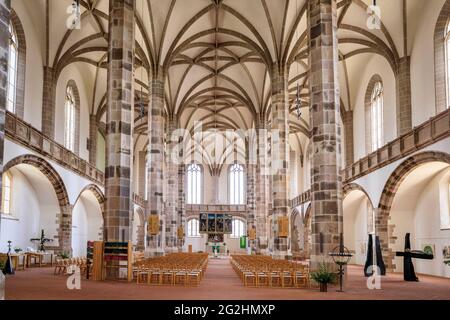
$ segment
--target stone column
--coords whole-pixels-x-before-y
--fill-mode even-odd
[[[290,211],[289,204],[289,127],[288,123],[289,111],[288,82],[288,72],[287,67],[274,64],[272,68],[272,126],[271,130],[272,178],[273,212],[274,238],[273,257],[277,259],[285,259],[288,253],[288,238],[279,236],[278,218],[283,217],[287,217]]]
[[[132,133],[133,122],[134,88],[133,70],[134,56],[134,29],[135,21],[134,16],[135,0],[110,0],[109,5],[109,36],[107,90],[106,131],[106,154],[105,187],[106,200],[105,207],[105,241],[130,241],[130,223],[133,212],[131,176],[132,177],[133,146]]]
[[[312,215],[312,247],[311,258],[312,266],[316,267],[318,262],[322,261],[323,257],[328,258],[328,253],[339,244],[340,234],[342,230],[342,184],[340,172],[341,142],[341,130],[339,124],[340,111],[339,102],[338,58],[337,18],[336,0],[308,0],[308,24],[310,54],[309,58],[310,72],[310,125],[312,129],[311,197]]]
[[[44,66],[43,92],[42,109],[42,133],[52,139],[54,139],[55,131],[55,113],[56,93],[56,74],[52,67]]]
[[[138,195],[145,199],[145,186],[146,182],[145,180],[147,175],[146,174],[146,152],[141,150],[138,154],[138,168],[139,172],[138,177]]]
[[[267,224],[267,219],[269,214],[268,209],[268,179],[270,171],[268,164],[268,132],[266,128],[265,121],[258,116],[256,120],[256,129],[258,145],[257,150],[256,181],[256,229],[257,239],[256,250],[258,254],[267,254],[268,245]]]
[[[177,210],[178,190],[178,164],[175,159],[172,158],[172,152],[176,152],[177,144],[177,139],[173,139],[172,135],[178,127],[176,119],[172,116],[168,122],[167,149],[168,147],[167,160],[167,182],[168,186],[167,191],[167,198],[165,208],[165,226],[166,230],[165,235],[165,252],[178,252],[177,243],[177,226],[178,214]]]
[[[404,57],[400,58],[398,69],[398,73],[396,79],[397,103],[397,135],[400,136],[412,130],[411,90],[410,65],[410,59],[409,55]]]
[[[186,234],[186,222],[185,199],[185,181],[186,167],[183,163],[178,166],[178,205],[177,209],[178,213],[178,226],[183,226]],[[177,241],[178,251],[182,253],[185,240],[184,237],[182,238],[177,237]]]
[[[97,144],[98,126],[96,118],[96,115],[90,115],[89,132],[89,163],[95,166],[96,166],[97,162]]]
[[[139,251],[144,251],[145,247],[145,228],[142,224],[137,227],[137,237],[136,250]]]
[[[72,252],[72,214],[73,206],[69,205],[62,208],[61,207],[60,220],[58,232],[59,247],[61,252],[65,252],[71,254]]]
[[[149,94],[148,131],[149,138],[148,155],[148,198],[147,196],[149,209],[148,215],[155,215],[159,217],[160,225],[160,230],[158,235],[148,235],[147,256],[156,256],[164,254],[164,248],[163,227],[164,201],[163,197],[164,183],[164,104],[164,80],[165,78],[161,69],[155,71],[149,86],[150,91]]]
[[[250,230],[255,229],[256,231],[256,173],[257,157],[256,153],[257,145],[257,136],[255,131],[251,130],[248,136],[248,141],[246,144],[246,193],[247,215],[247,233],[250,237]],[[257,251],[257,243],[256,239],[252,240],[249,237],[249,242],[252,254],[255,254]]]
[[[354,161],[354,147],[353,126],[353,111],[346,111],[342,116],[344,128],[345,138],[345,165],[348,166],[352,165]]]

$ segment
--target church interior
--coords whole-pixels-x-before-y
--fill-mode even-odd
[[[1,180],[0,247],[0,296],[7,300],[48,299],[450,299],[450,0],[0,0],[0,168]]]

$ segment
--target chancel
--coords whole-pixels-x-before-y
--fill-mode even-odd
[[[0,269],[15,272],[0,278],[6,299],[219,299],[269,300],[274,299],[450,299],[450,0],[0,0],[0,130]],[[412,281],[420,277],[421,282],[397,282],[402,273]],[[179,312],[201,312],[180,304]],[[67,279],[82,278],[66,290]],[[367,284],[381,283],[382,290]],[[406,250],[403,239],[409,233]],[[336,292],[341,283],[345,291]]]

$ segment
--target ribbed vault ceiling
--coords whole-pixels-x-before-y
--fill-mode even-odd
[[[147,138],[146,110],[148,102],[148,80],[158,72],[164,72],[166,79],[166,113],[177,117],[182,127],[192,131],[196,121],[203,121],[203,129],[246,129],[254,127],[255,116],[262,113],[270,122],[270,67],[276,62],[286,64],[289,69],[289,84],[290,100],[294,100],[298,83],[304,107],[302,116],[299,120],[292,106],[289,122],[291,129],[291,146],[302,153],[307,142],[309,129],[308,98],[308,61],[306,0],[136,0],[136,96],[136,109],[135,146],[140,150],[146,146]],[[98,121],[104,121],[106,98],[106,75],[108,27],[108,0],[82,0],[82,29],[70,31],[61,27],[67,18],[66,9],[72,0],[51,0],[49,9],[50,15],[50,37],[48,55],[49,64],[60,72],[71,63],[82,69],[88,83],[92,83],[90,112],[96,114]],[[339,29],[338,33],[341,64],[340,80],[342,96],[342,110],[353,108],[348,93],[349,81],[358,75],[347,74],[347,67],[357,55],[378,54],[385,58],[395,73],[399,58],[409,51],[403,27],[403,17],[415,16],[423,5],[423,0],[408,0],[404,11],[402,0],[379,0],[383,24],[381,30],[369,30],[366,26],[367,17],[366,9],[371,0],[339,0],[338,5]],[[45,12],[45,0],[38,0],[29,7],[38,6]],[[406,31],[410,40],[415,27],[411,22]],[[140,116],[141,105],[144,105],[144,117]]]

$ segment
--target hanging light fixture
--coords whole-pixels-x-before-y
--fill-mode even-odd
[[[369,5],[366,10],[368,15],[367,24],[368,29],[381,29],[381,11],[380,7],[377,6],[377,1],[373,0],[372,5]]]
[[[300,93],[300,86],[298,82],[297,84],[297,91],[296,95],[295,104],[297,112],[297,116],[299,120],[300,119],[302,114],[301,111],[302,105]]]

